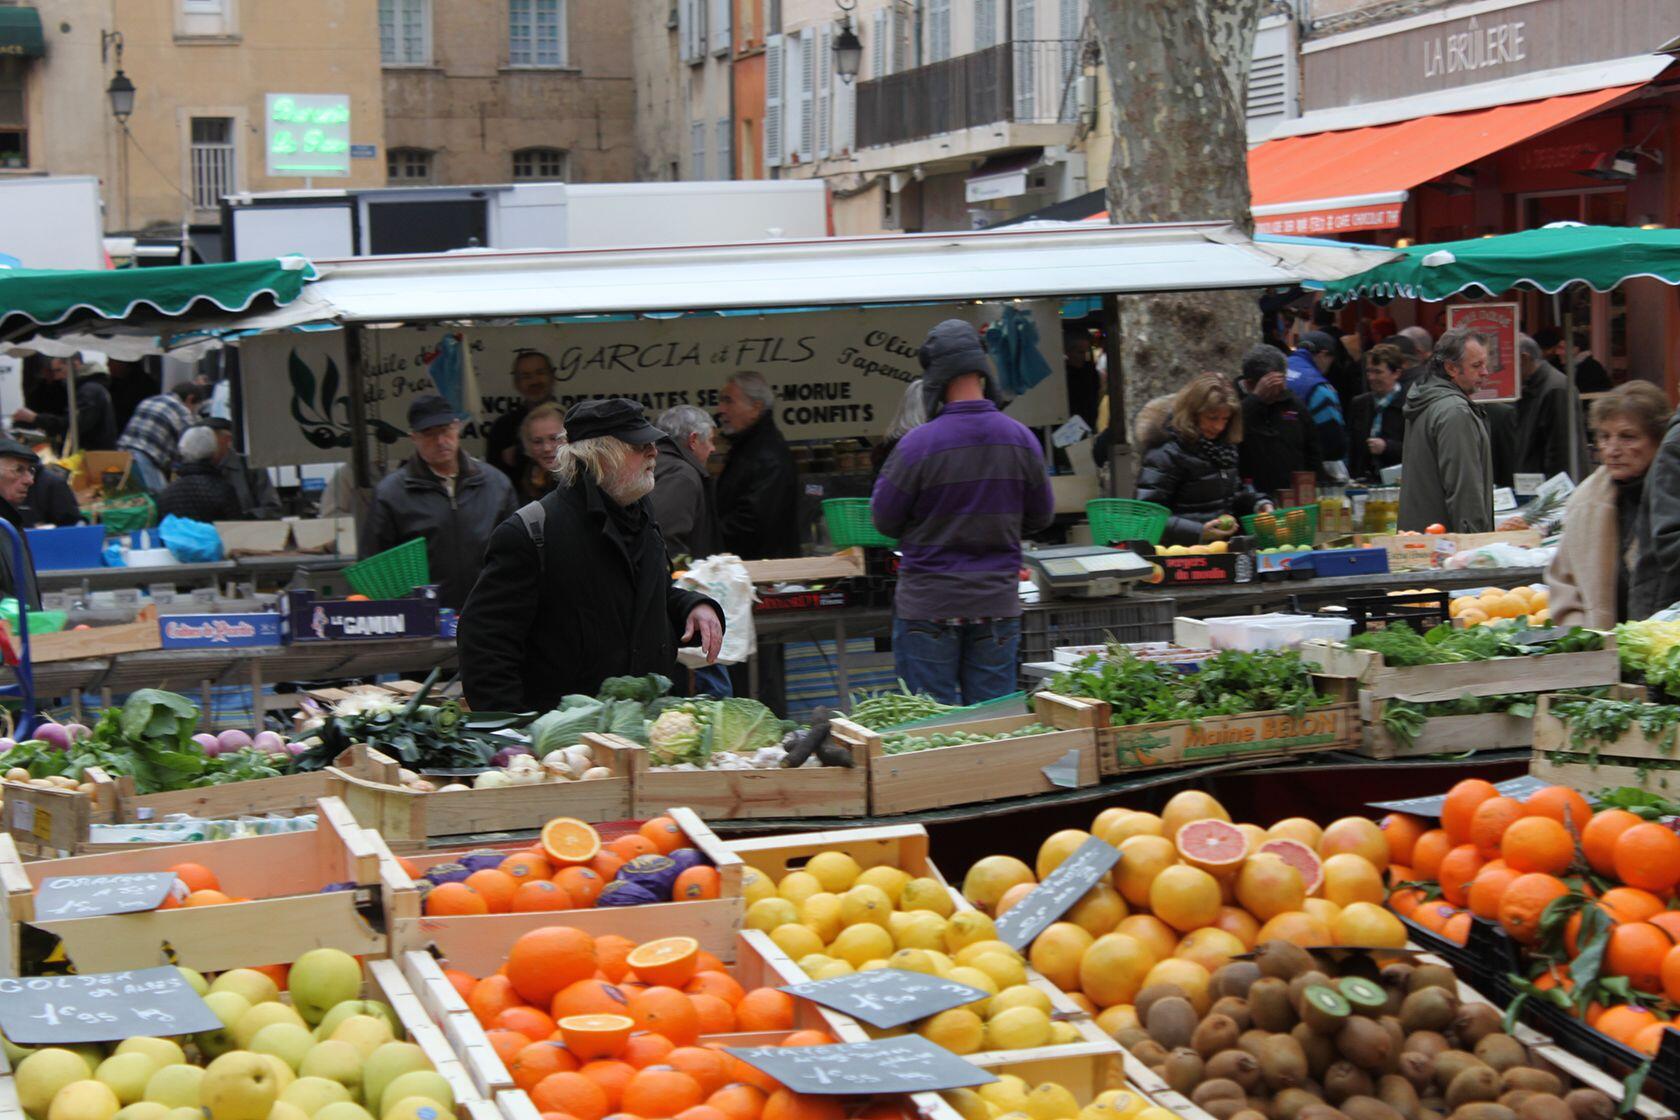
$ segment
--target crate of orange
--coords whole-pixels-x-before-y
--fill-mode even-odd
[[[566,922],[593,935],[617,934],[645,941],[673,933],[695,937],[704,949],[719,954],[732,952],[741,913],[741,862],[690,809],[673,808],[645,821],[623,821],[596,826],[567,817],[547,822],[537,843],[512,850],[411,854],[402,862],[422,884],[424,899],[414,899],[414,912],[394,915],[390,926],[395,950],[433,948],[470,970],[494,970],[508,944],[525,931],[552,924],[561,912]]]
[[[852,754],[852,766],[804,766],[786,769],[722,769],[678,770],[653,767],[646,748],[618,736],[602,735],[592,738],[599,759],[611,756],[614,761],[602,762],[616,772],[629,771],[636,815],[652,814],[667,805],[687,805],[706,820],[815,817],[863,817],[869,814],[868,757],[862,746],[834,741]]]
[[[318,827],[307,831],[126,850],[27,863],[20,860],[10,837],[0,835],[0,869],[11,941],[5,960],[11,975],[30,975],[40,962],[22,946],[21,922],[49,935],[30,944],[61,942],[64,955],[80,972],[104,972],[153,966],[166,945],[174,962],[203,972],[287,962],[313,947],[334,947],[358,956],[384,957],[390,949],[383,916],[412,907],[413,884],[387,858],[377,838],[365,832],[341,801],[327,797],[316,804]],[[182,884],[179,893],[150,913],[36,920],[33,892],[49,877],[175,871]]]

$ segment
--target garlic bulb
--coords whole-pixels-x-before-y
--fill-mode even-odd
[[[612,772],[609,767],[601,766],[593,766],[584,771],[581,776],[582,780],[594,780],[608,778],[612,777]]]
[[[499,788],[505,788],[513,785],[510,775],[506,772],[499,770],[489,770],[477,776],[473,784],[476,789]]]

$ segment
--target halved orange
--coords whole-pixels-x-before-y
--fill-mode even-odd
[[[557,1025],[567,1049],[581,1062],[616,1056],[623,1051],[636,1024],[629,1016],[606,1014],[591,1014],[562,1018]]]
[[[697,971],[699,948],[697,940],[691,937],[677,936],[650,941],[642,944],[628,954],[626,962],[639,978],[652,985],[681,988],[691,980]]]
[[[576,865],[590,862],[601,850],[601,841],[598,833],[592,826],[575,818],[560,817],[548,821],[543,827],[541,834],[541,846],[552,861],[564,865]]]

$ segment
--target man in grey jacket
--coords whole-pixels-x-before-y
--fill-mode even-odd
[[[1398,524],[1401,530],[1423,531],[1433,524],[1443,525],[1448,532],[1485,532],[1493,529],[1491,448],[1487,423],[1471,399],[1487,377],[1487,352],[1483,335],[1462,328],[1447,331],[1435,345],[1428,373],[1410,389],[1404,410],[1406,424]]]
[[[656,445],[655,487],[650,497],[655,520],[664,539],[669,559],[674,564],[682,557],[697,561],[719,550],[713,481],[706,465],[713,451],[714,422],[701,408],[683,404],[664,411],[654,424],[666,434]]]

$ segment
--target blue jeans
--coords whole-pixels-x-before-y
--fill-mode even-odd
[[[733,693],[731,679],[725,666],[715,664],[695,667],[692,671],[696,694],[722,699],[732,697]]]
[[[169,482],[167,474],[159,469],[144,455],[136,453],[131,457],[132,471],[145,491],[154,496],[159,495]]]
[[[956,625],[924,620],[908,620],[893,617],[893,641],[896,673],[910,691],[925,693],[946,704],[969,705],[1007,695],[1017,690],[1017,654],[1021,620],[1014,618]]]

